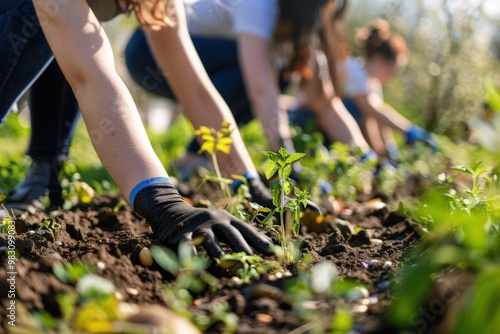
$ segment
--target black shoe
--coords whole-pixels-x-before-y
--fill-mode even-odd
[[[8,214],[20,215],[26,212],[33,214],[46,209],[46,196],[49,196],[50,206],[57,206],[62,204],[62,191],[58,176],[62,166],[62,162],[47,161],[33,160],[31,165],[25,178],[22,182],[17,185],[10,195],[8,203],[4,206],[8,209]]]

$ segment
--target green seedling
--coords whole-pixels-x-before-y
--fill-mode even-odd
[[[5,234],[11,232],[15,224],[11,217],[7,216],[0,222],[0,234]],[[4,209],[7,213],[7,209],[5,208]],[[15,229],[14,227],[14,231],[15,233]]]
[[[152,246],[151,251],[154,259],[161,267],[169,272],[175,277],[175,281],[171,284],[165,285],[163,290],[165,300],[170,309],[176,313],[192,321],[200,330],[204,331],[215,323],[220,322],[225,323],[225,333],[235,333],[238,321],[237,316],[229,311],[229,305],[226,303],[215,304],[210,306],[211,315],[194,314],[188,310],[193,303],[193,294],[200,294],[208,288],[215,290],[218,280],[205,270],[211,265],[208,260],[200,255],[194,255],[192,246],[186,243],[180,243],[177,256],[172,250],[162,246]]]
[[[64,201],[63,205],[63,209],[69,210],[75,206],[80,203],[87,204],[91,202],[95,194],[94,190],[91,186],[84,182],[79,180],[81,177],[79,173],[75,172],[61,181],[62,191],[62,197]]]
[[[243,183],[237,188],[235,193],[230,199],[225,209],[230,213],[243,221],[247,221],[251,219],[251,215],[247,214],[244,203],[249,203],[251,196],[248,185],[248,181],[242,176],[232,175],[233,179],[239,180]]]
[[[440,173],[438,177],[439,187],[435,188],[425,197],[417,210],[410,213],[413,219],[423,222],[429,229],[422,242],[407,256],[412,261],[400,269],[399,283],[394,286],[392,294],[396,297],[389,311],[389,315],[393,322],[402,328],[422,331],[420,325],[427,321],[426,316],[421,310],[426,309],[426,300],[436,291],[443,288],[442,282],[447,282],[459,279],[453,286],[454,300],[439,298],[447,308],[441,312],[447,320],[449,331],[453,333],[468,333],[472,330],[483,333],[494,331],[500,326],[498,318],[488,311],[493,310],[494,299],[500,292],[500,286],[495,278],[500,273],[500,242],[499,225],[500,209],[497,192],[497,177],[484,168],[482,163],[478,162],[469,166],[461,165],[453,167],[454,175]],[[462,283],[459,277],[467,277]],[[454,310],[451,317],[449,311]]]
[[[57,223],[56,221],[50,220],[45,220],[43,221],[42,221],[40,226],[39,226],[35,232],[35,233],[40,234],[42,234],[46,232],[50,233],[52,236],[54,240],[55,238],[55,234],[54,232],[59,230],[62,228],[61,224]]]
[[[303,272],[288,281],[287,282],[285,292],[292,305],[293,309],[300,318],[310,324],[307,332],[314,333],[346,333],[350,331],[354,322],[353,317],[349,309],[348,304],[345,299],[353,291],[360,288],[360,283],[350,280],[343,280],[339,278],[335,264],[328,262],[321,262],[307,272]]]
[[[221,188],[227,201],[230,199],[230,193],[228,185],[232,183],[233,181],[229,179],[223,178],[220,169],[216,154],[219,152],[229,154],[231,149],[231,145],[233,141],[231,137],[232,131],[229,122],[223,122],[220,130],[216,130],[205,126],[202,126],[194,132],[196,135],[201,137],[202,142],[203,142],[197,154],[207,153],[211,158],[216,176],[214,177],[210,175],[205,176],[204,181],[214,181],[219,182]]]
[[[451,191],[445,194],[450,200],[450,204],[452,207],[452,211],[458,210],[459,211],[463,211],[470,215],[475,210],[480,210],[485,208],[486,202],[482,196],[484,183],[485,182],[492,186],[494,179],[486,176],[487,170],[482,166],[482,162],[477,162],[472,165],[471,168],[461,165],[452,167],[451,169],[457,172],[470,176],[472,183],[470,187],[465,185],[462,186],[463,190],[460,194],[456,191]]]
[[[95,268],[89,264],[77,263],[59,263],[53,266],[53,272],[61,281],[75,285],[76,293],[66,293],[57,295],[56,300],[62,315],[62,319],[57,319],[47,312],[43,311],[31,313],[31,319],[30,330],[36,328],[45,332],[54,332],[66,334],[78,332],[93,333],[114,333],[116,328],[115,323],[118,321],[123,322],[126,316],[122,311],[119,300],[115,296],[115,287],[112,282],[93,273]]]
[[[244,252],[240,252],[238,253],[226,254],[216,261],[221,268],[228,270],[227,271],[234,275],[232,281],[237,285],[248,284],[252,282],[252,280],[259,279],[261,275],[277,268],[279,264],[267,261],[265,262],[260,256],[254,255],[248,255]]]
[[[70,263],[66,262],[64,263],[59,263],[55,264],[52,268],[53,272],[58,279],[65,283],[74,283],[84,276],[93,273],[96,267],[89,264],[79,263]]]
[[[281,246],[281,252],[284,256],[284,262],[294,261],[293,253],[290,248],[291,243],[287,241],[287,237],[292,234],[297,237],[300,227],[301,208],[309,204],[314,207],[319,211],[315,203],[309,200],[309,192],[293,186],[290,176],[293,164],[303,159],[305,155],[302,153],[290,153],[284,148],[280,148],[278,153],[267,151],[263,152],[265,156],[269,159],[265,167],[265,175],[268,180],[277,174],[278,178],[272,182],[271,187],[273,202],[276,208],[269,213],[262,223],[269,226],[271,218],[275,213],[279,213],[280,222],[280,226],[272,226],[271,230],[278,232],[278,236]],[[289,225],[285,227],[285,213],[287,209],[291,216],[291,220]],[[293,199],[288,197],[293,192],[296,197]]]
[[[122,200],[121,200],[116,203],[116,204],[113,208],[113,212],[116,213],[120,211],[127,203],[126,201]]]

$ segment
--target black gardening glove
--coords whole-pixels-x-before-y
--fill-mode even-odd
[[[248,180],[249,191],[251,195],[251,201],[256,203],[264,207],[271,209],[275,208],[270,191],[260,178],[253,178]]]
[[[260,253],[269,254],[273,243],[267,237],[259,233],[249,225],[235,218],[225,211],[221,210],[196,208],[184,202],[174,186],[165,184],[147,186],[135,195],[134,208],[151,225],[154,235],[165,245],[175,250],[180,242],[190,242],[200,236],[203,240],[202,245],[211,258],[221,257],[224,253],[218,241],[226,243],[234,252],[245,252],[249,254],[253,254],[251,247]]]

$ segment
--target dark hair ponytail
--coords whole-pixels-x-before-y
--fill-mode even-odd
[[[357,41],[361,48],[362,54],[366,59],[370,59],[377,55],[381,56],[390,61],[397,61],[400,56],[405,56],[407,52],[406,42],[404,40],[400,35],[392,33],[388,22],[382,19],[376,19],[368,28],[360,29],[358,32],[356,37]]]
[[[321,26],[320,14],[326,4],[335,2],[338,0],[280,0],[280,14],[278,24],[278,28],[275,37],[278,41],[283,40],[288,40],[292,42],[293,46],[293,54],[289,66],[288,74],[296,71],[300,73],[306,78],[311,77],[311,74],[307,67],[310,56],[311,48],[311,33],[318,31]]]

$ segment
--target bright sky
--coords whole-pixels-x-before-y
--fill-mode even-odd
[[[500,1],[496,0],[485,0],[483,5],[486,12],[498,14],[500,14]],[[476,2],[479,0],[475,0]]]

